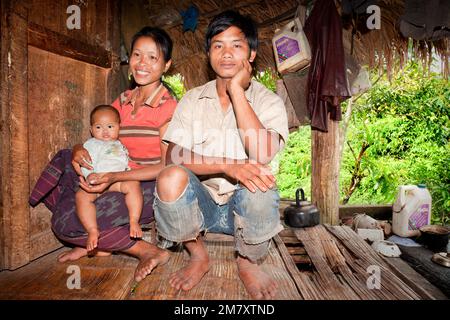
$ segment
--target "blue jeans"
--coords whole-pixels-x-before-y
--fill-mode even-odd
[[[185,189],[178,199],[172,202],[161,201],[155,188],[154,212],[160,247],[166,248],[172,246],[176,242],[183,242],[196,239],[201,231],[227,234],[235,236],[235,246],[240,255],[245,257],[254,262],[265,257],[268,251],[271,238],[280,232],[283,228],[280,222],[279,209],[279,195],[276,187],[264,192],[257,190],[254,194],[246,188],[238,184],[234,194],[226,204],[222,205],[217,204],[195,174],[183,166],[179,166],[188,173],[189,181]]]

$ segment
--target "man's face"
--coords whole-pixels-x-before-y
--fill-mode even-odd
[[[217,76],[224,79],[231,79],[242,67],[242,60],[248,60],[251,62],[255,59],[256,51],[251,51],[244,34],[239,28],[232,26],[218,34],[211,39],[211,45],[209,51],[209,57],[210,63]]]
[[[119,136],[120,126],[119,120],[113,112],[105,110],[101,110],[96,112],[93,118],[93,122],[91,126],[91,133],[94,138],[104,141],[112,141],[117,140]]]

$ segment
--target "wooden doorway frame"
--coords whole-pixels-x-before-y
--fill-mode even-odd
[[[1,0],[0,5],[1,19],[0,23],[1,45],[0,65],[1,71],[0,90],[1,116],[0,134],[1,138],[0,161],[1,165],[0,188],[0,269],[15,269],[28,263],[36,257],[36,253],[31,252],[30,239],[30,207],[28,201],[30,190],[30,164],[33,158],[29,153],[28,120],[28,45],[67,57],[108,69],[106,98],[109,102],[118,95],[120,64],[119,52],[120,38],[120,6],[118,1],[112,0],[106,0],[107,14],[106,18],[108,37],[111,41],[109,48],[92,45],[73,39],[36,24],[28,20],[29,12],[26,1]],[[44,254],[44,247],[39,254]]]

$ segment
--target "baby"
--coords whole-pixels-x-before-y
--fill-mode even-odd
[[[90,131],[93,137],[84,143],[84,148],[87,149],[91,158],[93,170],[89,170],[82,167],[82,173],[89,184],[90,175],[94,173],[126,171],[128,168],[128,152],[118,139],[120,127],[120,116],[118,111],[113,107],[109,105],[99,105],[94,108],[90,115]],[[138,238],[142,237],[142,231],[139,225],[139,221],[143,205],[143,197],[139,181],[124,181],[111,184],[105,192],[122,192],[125,196],[125,201],[129,211],[130,227],[130,237],[134,238]],[[99,230],[97,225],[95,201],[99,195],[98,193],[89,193],[80,188],[76,195],[76,208],[78,216],[81,222],[88,234],[86,249],[90,251],[94,250],[98,244]]]

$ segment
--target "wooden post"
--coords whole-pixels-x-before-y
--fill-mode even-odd
[[[107,2],[107,39],[110,39],[110,47],[106,49],[109,51],[110,56],[111,66],[107,73],[107,82],[106,99],[107,103],[111,103],[119,96],[120,92],[120,24],[120,16],[118,13],[120,12],[119,3],[118,1],[111,0]]]
[[[311,140],[312,174],[311,180],[312,202],[320,209],[321,223],[336,225],[339,223],[339,180],[340,158],[339,135],[339,123],[328,118],[328,132],[323,132],[316,130],[312,130]]]
[[[1,86],[2,88],[2,121],[1,134],[3,139],[2,144],[2,181],[1,188],[3,204],[2,208],[3,250],[4,259],[2,265],[13,270],[29,262],[30,251],[29,242],[29,207],[28,203],[29,189],[28,115],[28,98],[27,94],[28,88],[27,74],[28,70],[27,49],[27,38],[28,10],[18,2],[10,5],[12,6],[7,8],[5,3],[2,3],[2,10],[6,9],[6,26],[2,24],[2,72]]]

